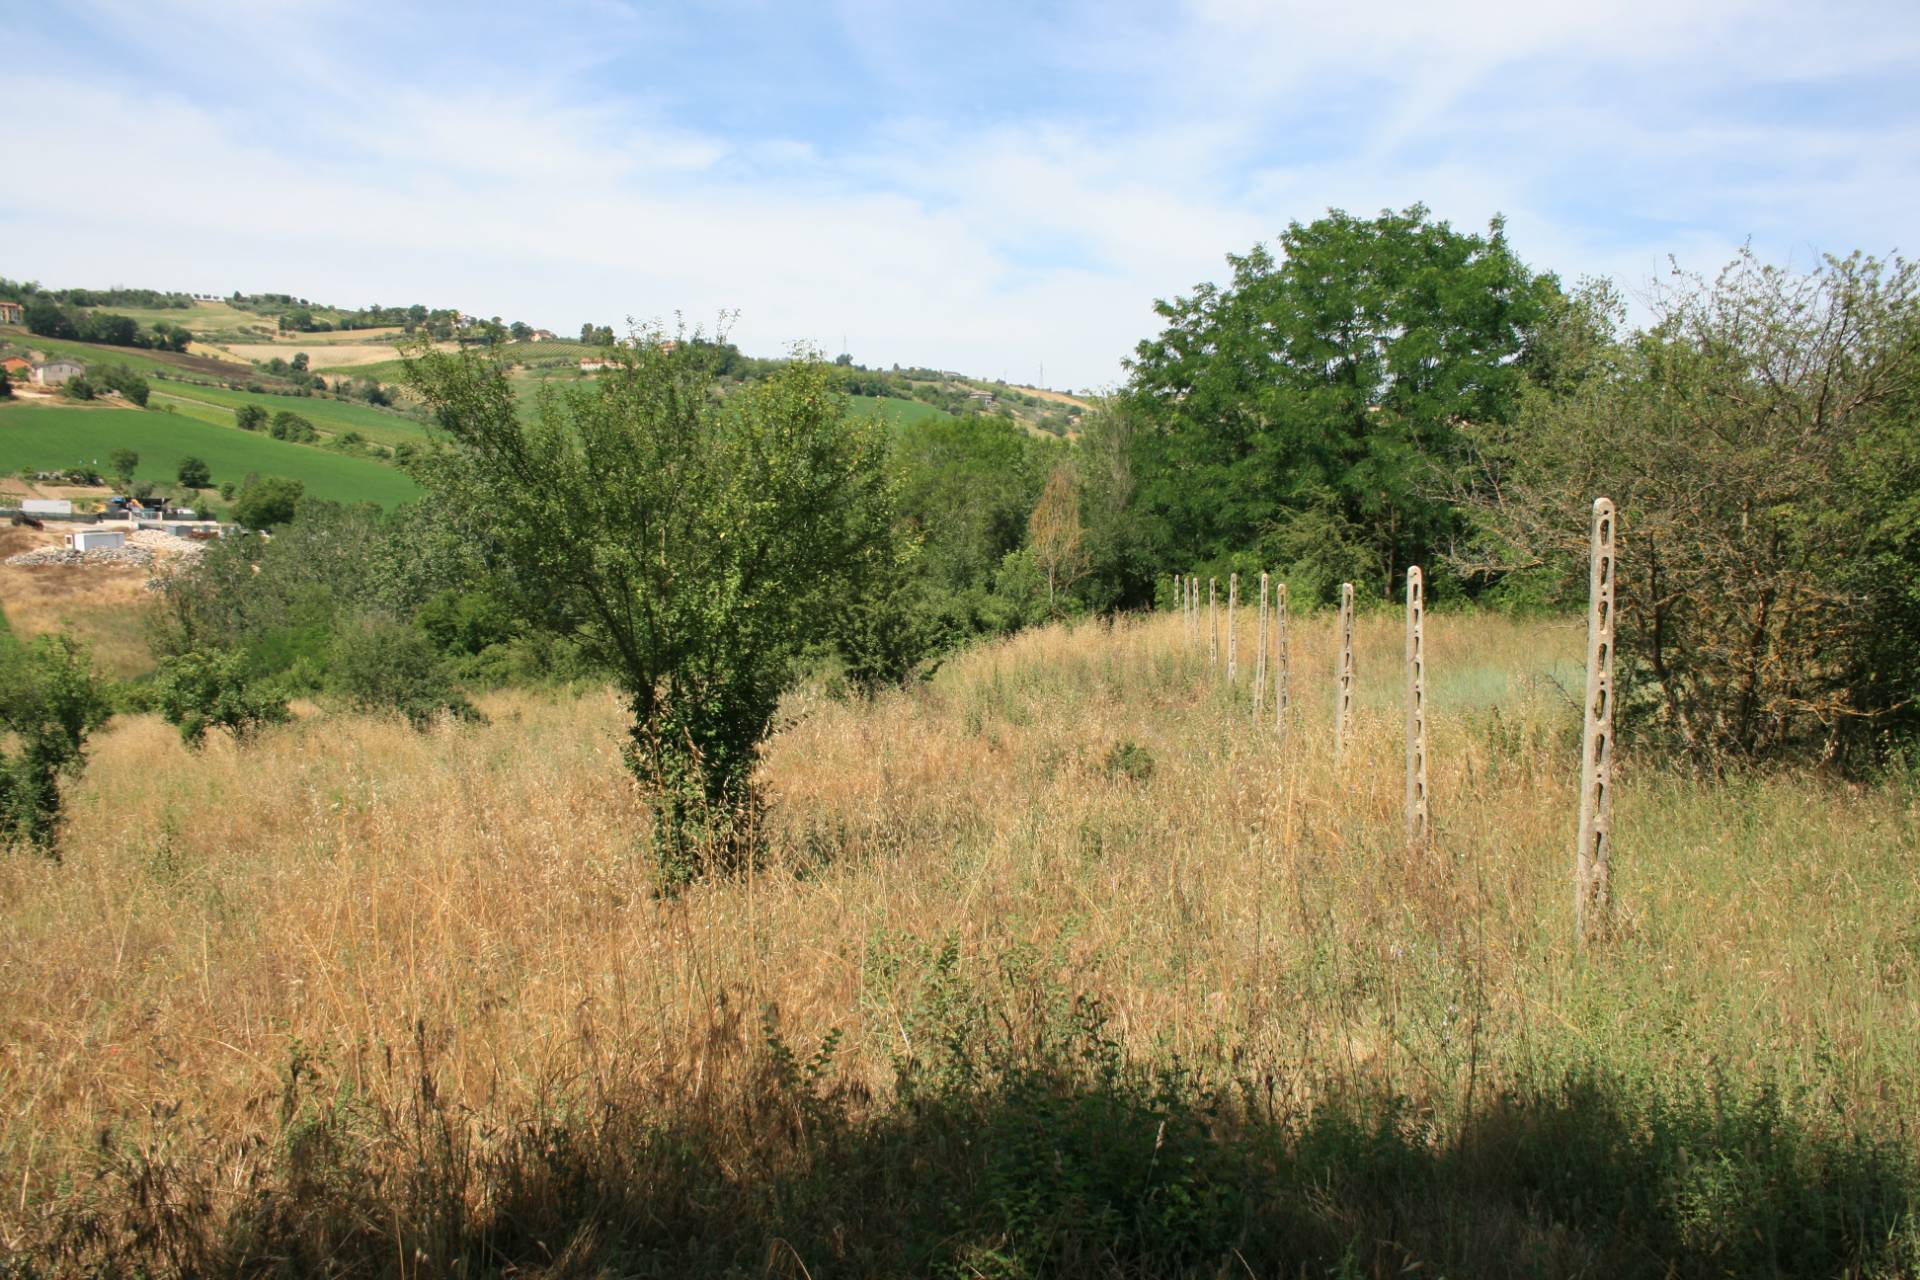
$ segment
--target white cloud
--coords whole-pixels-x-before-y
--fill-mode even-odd
[[[1334,205],[1363,213],[1419,201],[1468,228],[1502,211],[1521,255],[1568,278],[1600,271],[1634,282],[1661,271],[1668,251],[1709,269],[1752,234],[1764,252],[1893,247],[1911,226],[1920,125],[1911,106],[1773,125],[1738,104],[1757,93],[1778,117],[1801,79],[1914,66],[1917,23],[1890,9],[1873,22],[1804,24],[1789,11],[1745,5],[1544,6],[1516,3],[1345,8],[1209,0],[1169,27],[1097,8],[1082,40],[1050,35],[1029,72],[1086,86],[1082,100],[952,112],[956,71],[928,72],[925,92],[894,94],[927,66],[904,11],[845,5],[862,62],[894,68],[860,128],[831,130],[776,113],[757,130],[704,125],[675,109],[673,86],[595,74],[619,39],[650,40],[652,18],[617,5],[590,21],[516,26],[486,65],[477,35],[438,62],[352,56],[369,34],[337,5],[214,7],[197,43],[176,41],[180,13],[145,5],[95,6],[122,44],[170,49],[157,89],[106,57],[10,74],[16,93],[88,145],[85,161],[110,187],[37,173],[0,197],[0,232],[32,251],[6,271],[61,282],[285,290],[342,303],[425,300],[552,326],[740,309],[736,339],[762,353],[802,338],[864,359],[959,368],[1083,387],[1117,379],[1119,359],[1155,327],[1151,303],[1223,272],[1222,257]],[[263,88],[238,99],[204,87],[239,66]],[[741,89],[768,68],[739,67]],[[1828,105],[1848,85],[1821,82]]]

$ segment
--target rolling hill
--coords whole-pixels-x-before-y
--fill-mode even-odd
[[[108,455],[116,448],[132,448],[141,456],[134,478],[151,481],[164,491],[173,489],[180,459],[194,455],[209,463],[215,485],[240,482],[249,474],[284,476],[301,482],[310,496],[341,502],[369,501],[388,508],[418,497],[419,487],[402,471],[366,458],[350,456],[199,421],[181,414],[131,408],[51,403],[10,403],[0,406],[0,472],[15,473],[24,468],[55,469],[84,465],[106,469]]]

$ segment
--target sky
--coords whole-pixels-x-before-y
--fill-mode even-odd
[[[1808,266],[1823,253],[1920,251],[1920,4],[1880,3],[1507,2],[1333,4],[1243,0],[1071,3],[554,0],[506,5],[320,0],[69,0],[55,7],[0,0],[8,42],[3,82],[15,141],[0,172],[0,275],[56,286],[124,284],[209,293],[281,291],[337,305],[427,303],[576,334],[581,323],[722,325],[749,354],[774,355],[801,343],[871,365],[920,365],[1088,391],[1119,384],[1133,346],[1158,330],[1152,303],[1226,276],[1225,258],[1335,207],[1361,215],[1421,203],[1460,229],[1481,230],[1498,214],[1521,258],[1568,281],[1605,274],[1635,296],[1677,264],[1710,274],[1747,243],[1768,260]]]

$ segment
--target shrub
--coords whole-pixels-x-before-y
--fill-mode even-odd
[[[1920,266],[1833,257],[1809,274],[1772,268],[1745,253],[1712,282],[1689,277],[1657,301],[1653,325],[1641,332],[1621,333],[1622,304],[1604,289],[1575,298],[1542,344],[1549,377],[1511,430],[1482,427],[1484,562],[1558,570],[1567,582],[1583,584],[1591,504],[1597,494],[1613,499],[1620,515],[1617,587],[1623,725],[1705,767],[1780,759],[1867,759],[1890,730],[1919,731],[1920,676],[1911,656],[1920,639],[1920,516],[1911,499],[1920,474],[1912,424],[1920,398]]]
[[[60,778],[78,773],[84,762],[84,747],[89,734],[105,722],[111,711],[105,690],[92,671],[85,649],[66,637],[47,636],[23,646],[0,637],[0,844],[22,843],[52,856],[61,810]]]
[[[309,420],[289,410],[283,410],[273,415],[269,433],[273,438],[299,443],[311,443],[318,439],[317,433]]]
[[[180,729],[182,739],[189,747],[200,747],[209,729],[225,729],[239,742],[245,742],[266,725],[286,722],[290,717],[285,695],[262,682],[249,680],[239,654],[216,651],[202,651],[173,656],[163,661],[155,688],[155,699],[162,716]]]
[[[331,685],[357,709],[371,712],[398,712],[416,729],[424,729],[443,714],[473,721],[481,716],[455,684],[450,671],[426,634],[418,629],[377,617],[363,617],[344,626],[334,637],[330,655]]]
[[[300,482],[281,477],[250,478],[234,503],[233,513],[235,520],[251,529],[260,530],[291,522],[295,517],[305,488]]]

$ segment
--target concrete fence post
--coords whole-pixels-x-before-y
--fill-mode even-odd
[[[1409,848],[1417,849],[1425,846],[1429,837],[1429,811],[1427,773],[1424,668],[1424,585],[1422,568],[1413,566],[1408,569],[1406,592],[1406,825]]]
[[[1590,550],[1590,590],[1587,674],[1576,869],[1575,923],[1577,936],[1583,941],[1605,932],[1610,912],[1610,837],[1614,646],[1615,562],[1615,508],[1610,500],[1601,496],[1593,504]]]
[[[1334,744],[1335,763],[1342,761],[1352,733],[1354,670],[1353,635],[1354,587],[1351,582],[1341,584],[1341,600],[1338,626],[1339,632]]]
[[[1274,689],[1275,725],[1278,736],[1284,741],[1287,728],[1287,716],[1290,697],[1290,642],[1288,632],[1287,601],[1287,586],[1285,582],[1276,583],[1274,606]]]
[[[1217,667],[1220,661],[1220,644],[1219,625],[1217,613],[1217,577],[1208,577],[1208,619],[1210,650],[1210,664]]]
[[[1260,574],[1260,591],[1253,680],[1254,697],[1253,706],[1256,719],[1265,705],[1267,662],[1268,606],[1270,575],[1264,571]]]
[[[1234,684],[1237,674],[1237,595],[1238,573],[1230,573],[1226,618],[1227,640],[1227,662],[1226,671],[1229,688]]]

